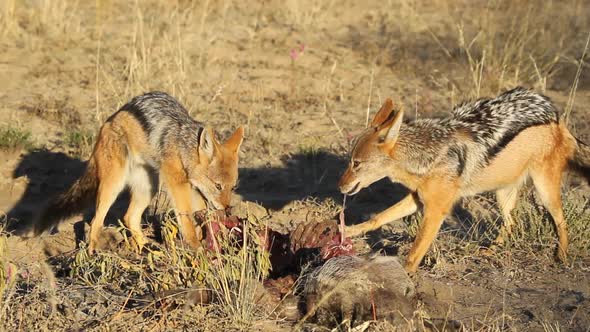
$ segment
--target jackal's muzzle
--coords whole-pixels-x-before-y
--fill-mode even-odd
[[[341,177],[338,183],[340,190],[343,194],[352,195],[356,194],[362,189],[360,181],[357,180],[353,172],[349,167]]]

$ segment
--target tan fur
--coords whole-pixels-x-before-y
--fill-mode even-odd
[[[191,204],[191,186],[187,178],[179,158],[172,158],[165,161],[162,165],[161,173],[171,195],[175,208],[175,212],[180,223],[184,239],[191,247],[198,247],[201,239],[202,239],[201,230],[196,230],[193,222],[190,216],[193,211]]]
[[[495,191],[500,209],[504,219],[504,224],[496,241],[500,245],[510,235],[514,221],[510,214],[516,204],[519,190],[524,180],[530,177],[541,199],[553,218],[559,236],[558,257],[566,261],[568,243],[567,226],[563,215],[560,189],[562,176],[577,150],[578,146],[575,139],[564,125],[555,123],[530,127],[521,132],[495,157],[493,161],[467,183],[463,183],[459,176],[450,172],[448,165],[439,165],[423,175],[398,166],[404,162],[405,154],[397,152],[395,125],[396,119],[402,117],[402,111],[392,117],[392,104],[388,99],[373,121],[374,129],[369,128],[360,137],[354,148],[351,163],[341,178],[339,183],[342,193],[354,194],[382,177],[388,177],[407,186],[412,193],[390,208],[380,213],[370,220],[347,228],[347,235],[354,236],[376,229],[392,221],[414,213],[421,203],[424,209],[424,219],[406,261],[406,268],[410,273],[415,271],[435,237],[443,221],[450,212],[454,204],[459,198],[488,191]],[[465,144],[475,144],[468,134],[457,132],[454,136]]]
[[[96,211],[91,223],[88,248],[90,253],[95,251],[107,212],[125,186],[130,189],[130,203],[124,218],[124,223],[131,233],[138,250],[147,242],[141,230],[141,217],[155,193],[155,188],[149,183],[151,175],[148,171],[146,160],[151,154],[160,153],[162,161],[159,170],[155,170],[166,187],[171,197],[184,240],[193,248],[199,247],[202,236],[201,227],[196,227],[192,219],[192,212],[206,208],[205,198],[198,192],[194,190],[187,170],[181,159],[183,153],[174,145],[166,151],[156,151],[150,146],[145,131],[137,120],[129,112],[118,112],[101,127],[89,164],[97,171],[90,173],[86,172],[85,177],[97,177],[90,183],[95,183],[96,188],[86,188],[90,191],[95,190],[95,205]],[[244,135],[244,129],[239,127],[224,145],[214,140],[215,150],[212,159],[203,153],[194,151],[189,158],[194,159],[193,166],[200,169],[194,171],[205,176],[208,181],[204,186],[215,185],[210,179],[222,179],[217,183],[223,183],[224,188],[215,199],[215,205],[225,208],[229,205],[233,188],[237,180],[237,165],[238,151]],[[37,235],[51,226],[46,222],[36,230]],[[207,129],[213,137],[214,133],[212,129]],[[77,198],[73,197],[69,201],[75,202]],[[60,220],[51,220],[55,223]]]

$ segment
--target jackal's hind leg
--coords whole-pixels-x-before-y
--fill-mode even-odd
[[[143,213],[150,203],[155,193],[155,184],[158,182],[153,173],[150,173],[148,169],[143,166],[139,166],[136,168],[131,170],[128,183],[130,192],[130,203],[124,218],[125,226],[130,230],[134,244],[139,253],[147,242],[141,228],[141,222]]]
[[[104,221],[110,208],[120,193],[125,187],[127,172],[127,152],[123,142],[121,142],[119,137],[115,137],[108,129],[103,128],[93,154],[96,163],[99,182],[96,199],[96,211],[90,227],[89,242],[88,250],[91,255],[94,252],[98,243],[101,229],[104,225]]]
[[[561,181],[564,167],[565,169],[565,163],[556,158],[544,164],[542,168],[531,172],[531,176],[535,187],[540,198],[543,204],[547,209],[551,215],[555,224],[559,240],[557,254],[559,259],[564,262],[567,262],[568,239],[568,234],[567,225],[563,213],[561,195]]]
[[[497,190],[496,193],[496,199],[501,212],[503,218],[503,222],[500,228],[499,233],[496,239],[494,240],[493,245],[503,245],[508,237],[509,238],[512,232],[512,228],[515,222],[511,214],[512,211],[515,207],[517,202],[520,185],[521,184],[517,184]]]

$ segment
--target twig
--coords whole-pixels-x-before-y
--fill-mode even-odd
[[[370,290],[371,301],[371,305],[373,317],[374,322],[375,321],[377,321],[376,302],[375,304],[374,295],[373,289]]]
[[[135,288],[134,288],[130,291],[129,291],[128,295],[125,300],[123,304],[121,306],[120,310],[112,317],[112,321],[119,319],[121,315],[125,309],[132,295],[135,290]]]

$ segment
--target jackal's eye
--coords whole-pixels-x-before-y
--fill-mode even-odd
[[[354,160],[352,164],[353,166],[353,168],[358,168],[360,165],[360,161],[356,160]]]
[[[222,185],[218,183],[216,183],[215,186],[218,191],[221,191],[222,189]]]

